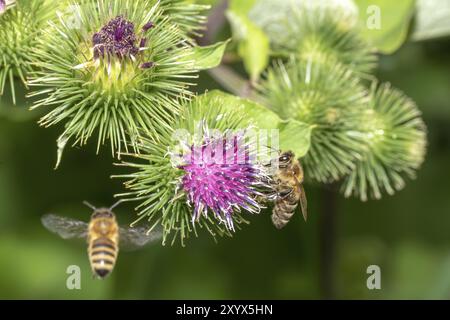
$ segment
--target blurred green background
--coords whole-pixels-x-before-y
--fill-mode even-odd
[[[56,159],[56,140],[61,128],[41,129],[36,123],[39,113],[25,111],[26,102],[15,106],[0,105],[0,299],[32,299],[36,298],[71,299],[302,299],[329,298],[376,299],[450,299],[450,289],[450,38],[430,41],[405,43],[394,55],[382,56],[377,76],[383,81],[388,81],[414,99],[422,110],[429,132],[429,144],[427,158],[416,180],[409,182],[404,190],[391,197],[387,196],[380,201],[361,202],[355,199],[345,199],[331,188],[307,185],[310,219],[305,224],[297,214],[283,231],[274,230],[268,213],[248,217],[251,223],[230,239],[221,239],[215,244],[207,234],[187,241],[187,247],[154,245],[132,253],[121,252],[114,272],[104,281],[92,279],[84,244],[62,240],[41,227],[40,216],[49,212],[88,220],[91,212],[81,202],[86,199],[97,206],[110,206],[114,201],[112,195],[123,191],[120,180],[110,179],[110,175],[122,172],[114,166],[107,146],[97,157],[94,142],[82,150],[67,148],[59,170],[53,170]],[[80,265],[82,274],[81,290],[67,290],[66,285],[68,265]],[[381,290],[368,290],[366,286],[368,265],[378,265],[381,269]],[[115,210],[122,225],[134,220],[133,205],[123,204]],[[219,87],[206,73],[200,77],[198,91]],[[332,221],[323,220],[324,215],[329,216],[330,201],[335,201]],[[327,229],[330,223],[334,225],[334,232]]]

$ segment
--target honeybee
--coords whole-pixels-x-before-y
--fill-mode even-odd
[[[148,233],[146,228],[142,227],[133,228],[129,227],[120,227],[112,210],[116,207],[118,203],[109,208],[96,208],[85,201],[84,204],[90,207],[93,211],[91,218],[89,223],[65,217],[58,216],[53,214],[44,215],[41,220],[43,225],[50,231],[57,234],[64,239],[79,238],[86,238],[88,246],[88,255],[90,264],[94,277],[104,278],[111,273],[115,265],[119,251],[119,239],[121,247],[126,249],[131,250],[144,246],[161,238],[162,234],[159,230]]]
[[[295,158],[295,154],[291,151],[282,152],[278,159],[278,168],[272,178],[275,192],[274,200],[275,204],[273,209],[271,218],[274,225],[277,229],[283,228],[289,221],[293,215],[299,203],[300,203],[302,213],[305,221],[307,220],[307,201],[305,191],[303,185],[304,175],[302,167],[299,161]]]

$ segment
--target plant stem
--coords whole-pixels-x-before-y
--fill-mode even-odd
[[[224,60],[221,65],[213,69],[208,70],[209,75],[218,83],[223,87],[234,94],[243,97],[251,99],[254,95],[254,91],[251,82],[240,75],[230,67],[226,66]],[[203,35],[196,40],[201,45],[210,45],[219,31],[224,25],[226,23],[225,12],[228,7],[228,0],[223,0],[211,10]],[[235,60],[236,56],[233,57]]]
[[[319,224],[320,250],[320,283],[321,295],[323,299],[336,299],[336,281],[335,277],[336,263],[336,258],[337,254],[336,250],[337,246],[337,216],[338,212],[337,203],[337,196],[333,189],[323,189],[322,196],[323,200],[323,204],[321,218]]]
[[[212,8],[208,16],[208,20],[205,27],[202,37],[198,38],[197,41],[200,45],[208,45],[213,42],[215,37],[220,30],[226,22],[225,12],[228,7],[228,0],[223,0]]]
[[[218,67],[208,70],[208,72],[214,80],[218,83],[223,87],[234,94],[240,96],[248,96],[249,88],[249,81],[242,77],[231,68],[223,65],[218,66]]]

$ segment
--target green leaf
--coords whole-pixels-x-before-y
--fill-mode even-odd
[[[308,151],[310,146],[311,134],[313,126],[293,119],[288,122],[284,122],[273,112],[259,103],[232,95],[218,90],[214,90],[204,94],[205,97],[216,98],[218,97],[226,101],[225,105],[232,110],[246,117],[255,125],[260,129],[279,129],[279,146],[281,150],[290,150],[294,152],[297,157],[303,157]]]
[[[384,0],[354,0],[359,10],[359,19],[361,27],[361,36],[371,43],[383,53],[388,54],[392,53],[400,47],[406,39],[412,17],[413,17],[415,5],[415,0],[404,0],[400,1]]]
[[[257,27],[252,23],[248,20],[248,25],[247,25],[250,36],[245,41],[241,42],[238,49],[238,53],[243,59],[245,68],[250,75],[251,80],[254,82],[258,80],[260,75],[268,65],[269,61],[270,44],[268,38],[261,29]]]
[[[412,35],[412,40],[424,40],[442,37],[450,35],[450,1],[432,0],[417,0],[416,18]],[[439,10],[435,9],[439,7]]]
[[[204,47],[198,46],[193,48],[193,55],[189,55],[186,59],[193,59],[195,68],[199,70],[203,70],[213,68],[220,64],[225,51],[226,47],[230,40],[225,40],[227,41],[218,42],[212,45],[208,46],[202,46]]]
[[[209,92],[205,93],[205,96],[214,97],[219,97],[227,102],[226,104],[231,110],[241,114],[249,119],[251,123],[252,123],[260,129],[277,129],[281,121],[279,117],[273,112],[259,103],[223,92],[219,90],[214,90]]]
[[[225,14],[230,24],[233,37],[234,40],[239,42],[241,41],[245,41],[248,36],[247,33],[247,28],[246,28],[244,20],[245,20],[245,15],[236,13],[230,10],[227,10]]]
[[[246,112],[251,120],[261,129],[272,129],[276,128],[281,121],[277,114],[260,104],[250,100],[241,98],[241,102],[243,103],[245,112]]]
[[[280,123],[279,127],[280,131],[280,150],[290,150],[295,153],[298,158],[303,157],[308,151],[310,147],[311,139],[311,134],[313,127],[309,124],[305,123],[292,119],[288,121],[290,122]]]
[[[269,61],[270,45],[268,37],[260,28],[250,21],[248,17],[242,13],[235,12],[231,10],[227,10],[226,15],[231,25],[233,36],[236,41],[238,41],[238,54],[243,60],[245,69],[253,82],[257,81],[261,73],[267,66]]]

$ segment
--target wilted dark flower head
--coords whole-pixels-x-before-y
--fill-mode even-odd
[[[192,218],[193,223],[201,218],[201,215],[207,216],[210,210],[218,220],[226,224],[227,228],[234,231],[233,221],[232,217],[234,212],[243,209],[253,213],[258,213],[261,208],[255,199],[258,196],[262,195],[257,189],[261,187],[265,179],[264,167],[257,164],[254,147],[246,141],[244,132],[225,134],[221,137],[217,138],[206,137],[203,144],[190,146],[190,151],[183,156],[184,165],[178,167],[185,172],[181,179],[181,185],[187,196],[188,203],[194,207]]]
[[[154,23],[150,21],[144,24],[140,31],[136,32],[134,23],[124,18],[124,15],[119,15],[108,22],[97,32],[92,37],[92,45],[94,62],[106,58],[108,69],[108,75],[111,71],[111,63],[114,58],[121,60],[126,59],[130,59],[134,62],[140,51],[145,51],[148,40],[145,34],[147,31],[154,27]],[[139,65],[141,69],[147,69],[152,67],[156,64],[151,61],[144,61]],[[77,66],[78,67],[82,67],[91,66],[90,62]]]
[[[120,58],[128,57],[132,58],[138,54],[139,49],[136,45],[137,39],[134,28],[135,28],[133,23],[123,18],[123,16],[117,16],[100,29],[101,30],[93,35],[93,39],[94,58],[105,57],[105,56],[114,55]]]

